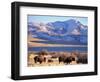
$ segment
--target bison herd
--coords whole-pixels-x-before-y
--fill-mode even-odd
[[[82,53],[84,54],[78,53],[71,53],[68,57],[67,53],[66,55],[58,55],[54,57],[54,55],[36,55],[33,59],[35,64],[38,63],[42,64],[43,62],[46,63],[52,63],[56,61],[60,64],[61,63],[63,62],[65,64],[71,64],[73,61],[77,63],[77,64],[80,63],[84,64],[88,63],[87,58],[87,54],[85,53],[86,54]]]

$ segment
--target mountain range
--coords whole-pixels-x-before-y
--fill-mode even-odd
[[[32,34],[30,35],[34,38],[37,38],[46,40],[51,41],[57,41],[55,42],[59,41],[66,42],[74,43],[72,42],[76,43],[87,44],[87,37],[88,27],[87,25],[83,25],[80,21],[77,21],[73,19],[69,19],[71,20],[61,21],[50,22],[45,24],[41,22],[41,23],[28,22],[28,34]]]

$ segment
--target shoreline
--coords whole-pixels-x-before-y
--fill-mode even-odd
[[[48,51],[48,53],[66,53],[71,54],[72,52],[76,52],[74,51]],[[41,51],[28,51],[28,55],[30,53],[37,53]],[[81,51],[83,52],[75,51],[78,52],[81,54],[89,54],[85,51]]]

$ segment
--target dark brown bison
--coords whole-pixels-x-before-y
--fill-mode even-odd
[[[62,62],[66,59],[63,57],[63,56],[60,56],[58,59],[60,64]]]
[[[75,61],[75,58],[70,56],[71,57],[67,57],[64,61],[65,64],[69,64],[73,61]]]
[[[39,62],[41,65],[42,62],[46,62],[46,58],[43,56],[36,56],[34,57],[34,61],[35,63]]]
[[[71,56],[67,57],[61,56],[59,58],[59,63],[62,62],[66,63],[64,64],[69,64],[73,61],[75,61],[75,58]]]
[[[87,64],[88,62],[87,58],[87,54],[80,54],[78,57],[77,63]]]
[[[81,58],[83,57],[79,57],[77,63],[87,64],[88,63],[87,58],[83,58],[85,57]]]
[[[38,56],[35,56],[34,58],[34,62],[37,63],[39,60]]]

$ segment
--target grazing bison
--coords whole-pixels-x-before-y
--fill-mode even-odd
[[[80,54],[78,57],[77,63],[81,63],[84,64],[88,63],[87,56],[87,54]]]
[[[36,56],[35,55],[34,60],[35,63],[39,62],[41,65],[41,63],[46,61],[46,58],[42,56]]]
[[[64,64],[69,64],[73,61],[75,61],[75,58],[71,56],[67,57],[61,56],[59,58],[59,63],[62,62],[66,63]]]
[[[67,57],[64,61],[64,63],[69,64],[73,61],[71,60],[75,58],[73,58],[70,56],[71,57]]]
[[[77,63],[81,63],[84,64],[88,63],[87,58],[80,58],[82,57],[78,58],[78,59]]]

